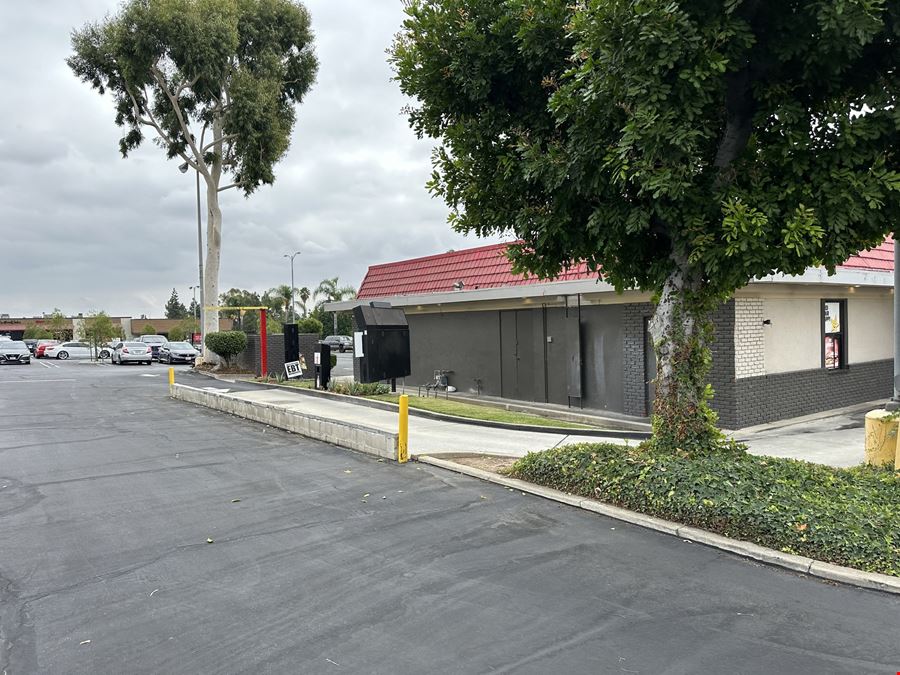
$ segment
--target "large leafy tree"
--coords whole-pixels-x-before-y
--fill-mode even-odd
[[[72,33],[73,55],[66,61],[76,75],[100,93],[110,92],[116,107],[116,124],[124,130],[119,146],[124,157],[140,145],[148,133],[170,159],[179,158],[206,183],[207,243],[203,285],[205,298],[217,298],[222,229],[219,193],[235,187],[247,196],[275,179],[274,166],[287,151],[295,118],[295,109],[313,84],[317,69],[309,13],[296,0],[126,0],[117,14]],[[203,311],[204,332],[218,331],[218,311]]]
[[[408,116],[417,135],[439,139],[430,189],[451,205],[451,221],[458,230],[480,234],[512,233],[520,240],[509,249],[517,270],[548,278],[581,260],[618,287],[652,291],[659,298],[651,327],[658,358],[655,438],[665,448],[697,449],[716,445],[715,417],[707,407],[709,310],[749,280],[774,272],[799,273],[812,264],[832,269],[855,251],[879,243],[900,218],[900,72],[900,3],[889,0],[783,0],[777,3],[752,0],[406,0],[406,19],[390,54],[402,90],[415,99]]]

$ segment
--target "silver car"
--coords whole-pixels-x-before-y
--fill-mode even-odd
[[[166,342],[160,346],[157,355],[158,361],[171,364],[180,362],[193,364],[199,353],[192,345],[187,342]]]
[[[149,345],[141,342],[129,341],[129,342],[118,342],[112,352],[111,359],[112,364],[117,365],[121,365],[132,362],[141,363],[152,364],[152,351]]]
[[[26,344],[21,341],[4,340],[0,342],[0,364],[14,363],[17,364],[31,364],[31,353]]]

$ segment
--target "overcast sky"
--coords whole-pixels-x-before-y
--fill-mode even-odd
[[[127,159],[121,159],[112,103],[79,81],[66,66],[71,30],[117,9],[118,0],[0,0],[0,290],[0,313],[28,317],[60,307],[65,314],[103,310],[115,316],[160,316],[173,286],[187,305],[198,274],[194,175],[178,173],[178,161],[166,161],[163,152],[149,142]],[[384,53],[402,20],[401,0],[306,0],[313,22],[320,67],[317,82],[300,108],[289,154],[278,166],[275,186],[262,188],[247,201],[233,190],[223,193],[223,241],[220,290],[237,287],[260,291],[290,281],[290,266],[282,254],[300,249],[295,265],[295,285],[313,287],[324,278],[338,275],[342,283],[358,287],[368,265],[487,243],[455,234],[446,223],[447,207],[423,188],[429,175],[431,143],[417,140],[400,111],[405,102],[392,78]]]

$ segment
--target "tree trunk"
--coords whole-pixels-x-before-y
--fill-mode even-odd
[[[218,306],[218,281],[220,264],[221,244],[221,223],[222,219],[221,210],[218,203],[218,186],[207,185],[207,201],[208,205],[206,257],[204,272],[204,292],[208,307]],[[206,309],[204,313],[203,335],[219,331],[219,310]],[[218,363],[218,357],[204,346],[203,358],[206,363]]]
[[[213,139],[217,142],[213,149],[215,153],[215,159],[208,163],[208,174],[205,178],[207,186],[207,247],[203,281],[205,299],[207,307],[215,307],[219,305],[218,283],[221,251],[221,234],[222,216],[219,204],[219,188],[222,170],[222,122],[217,117],[212,123]],[[219,310],[204,310],[203,331],[204,336],[210,333],[219,331]],[[220,358],[203,345],[203,360],[208,363],[219,363]]]
[[[707,404],[710,394],[707,382],[711,359],[708,344],[711,338],[711,326],[708,320],[708,304],[705,300],[701,283],[694,280],[686,264],[682,263],[667,278],[649,327],[657,359],[656,397],[652,422],[654,435],[653,442],[658,449],[673,452],[704,452],[715,448],[721,436],[715,425],[716,417]]]

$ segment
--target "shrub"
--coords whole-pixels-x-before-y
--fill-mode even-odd
[[[653,452],[649,444],[633,447],[604,443],[571,445],[528,455],[513,465],[512,476],[615,505],[691,525],[787,552],[864,570],[900,576],[900,474],[868,467],[841,469],[794,460],[749,455],[735,444],[726,451],[698,456]]]
[[[245,349],[247,342],[247,338],[246,334],[240,331],[222,331],[207,334],[204,340],[205,346],[213,352],[225,360],[226,365],[230,365],[230,360]]]
[[[180,325],[176,325],[168,331],[168,335],[167,336],[168,340],[175,342],[178,341],[184,341],[186,337],[186,333],[184,329]]]
[[[298,332],[302,334],[313,334],[322,335],[323,325],[321,321],[311,317],[307,317],[297,321]]]
[[[328,389],[335,393],[356,396],[367,396],[385,394],[390,392],[390,387],[382,382],[372,383],[362,383],[331,380]]]
[[[156,328],[150,323],[146,323],[141,330],[141,335],[153,335],[157,334]]]

